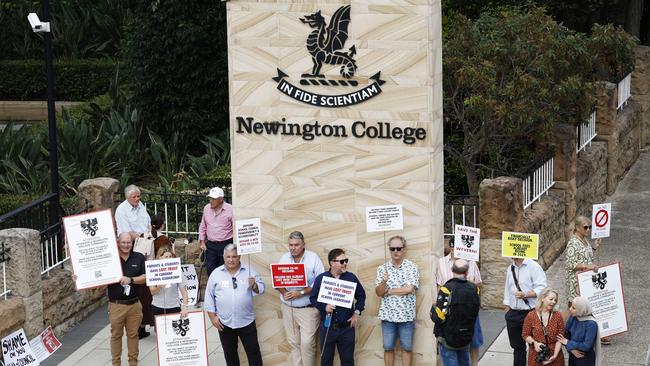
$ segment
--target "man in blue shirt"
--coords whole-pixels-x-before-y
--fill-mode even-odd
[[[241,264],[240,257],[237,253],[237,247],[233,244],[228,244],[224,249],[224,264],[213,271],[208,279],[204,304],[204,308],[207,312],[211,322],[218,331],[227,366],[239,366],[238,347],[238,339],[242,341],[250,366],[262,366],[262,359],[257,334],[253,304],[253,297],[262,294],[265,288],[264,284],[260,276],[256,271]]]
[[[333,363],[335,346],[338,350],[342,366],[350,366],[354,365],[355,334],[354,329],[365,306],[365,292],[358,278],[352,273],[347,271],[348,258],[343,249],[335,248],[330,251],[328,255],[330,270],[317,276],[314,282],[310,296],[310,301],[319,311],[323,320],[320,330],[320,343],[322,351],[321,366],[331,366]],[[350,309],[323,303],[317,301],[323,277],[330,277],[355,283],[357,284],[354,296],[356,302]],[[329,326],[325,325],[329,322]]]

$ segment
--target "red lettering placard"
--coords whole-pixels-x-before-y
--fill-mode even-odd
[[[271,264],[271,269],[273,285],[274,288],[301,287],[307,287],[307,281],[305,273],[305,267],[303,263],[284,263],[282,264]]]

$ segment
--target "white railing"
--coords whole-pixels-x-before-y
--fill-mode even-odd
[[[586,121],[576,127],[577,142],[576,151],[577,153],[585,149],[597,135],[596,130],[596,112],[594,111]]]
[[[455,197],[449,202],[445,202],[444,213],[444,237],[450,237],[454,236],[455,225],[457,224],[466,226],[477,227],[479,226],[478,215],[479,215],[478,208],[478,196],[447,196],[450,197]]]
[[[534,202],[539,199],[554,185],[553,174],[553,166],[554,160],[552,157],[534,171],[530,176],[526,177],[523,181],[523,199],[524,209],[528,208]]]
[[[7,255],[9,249],[5,249],[5,247],[4,242],[0,247],[0,264],[2,268],[2,292],[0,293],[0,297],[3,297],[5,301],[6,300],[8,295],[11,291],[7,286],[6,262],[9,259]]]
[[[55,229],[49,230],[41,234],[41,274],[48,274],[53,269],[59,267],[64,263],[70,259],[69,255],[65,247],[66,246],[60,247],[62,244],[59,236],[63,237],[63,234],[59,232],[59,228]],[[46,234],[51,231],[54,235],[49,236]],[[54,226],[61,226],[60,222]]]
[[[631,72],[621,80],[618,84],[618,99],[617,110],[622,109],[627,102],[631,94]]]
[[[156,216],[160,212],[164,215],[165,229],[163,232],[166,236],[173,235],[185,235],[198,236],[198,222],[193,222],[190,218],[190,211],[192,208],[186,203],[153,203],[153,212]],[[197,227],[196,231],[189,230],[192,227]]]

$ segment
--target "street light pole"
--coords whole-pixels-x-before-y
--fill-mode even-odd
[[[51,179],[51,190],[55,195],[50,202],[49,213],[50,221],[50,225],[56,224],[59,218],[60,196],[58,166],[58,153],[57,140],[56,115],[54,93],[54,79],[53,64],[52,41],[52,35],[50,30],[44,33],[45,58],[47,85],[47,102],[48,118],[49,140],[50,165]],[[43,0],[43,12],[44,22],[49,22],[50,18],[49,0]]]

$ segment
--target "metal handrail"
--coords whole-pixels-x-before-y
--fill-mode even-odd
[[[58,195],[55,193],[50,193],[43,196],[27,204],[5,214],[0,216],[0,224],[6,221],[11,218],[16,216],[28,210],[38,206],[43,203],[49,201]]]

